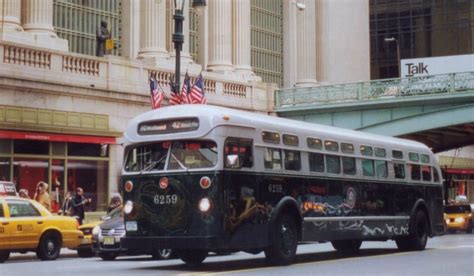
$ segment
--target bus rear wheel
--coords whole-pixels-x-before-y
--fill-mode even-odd
[[[331,242],[333,247],[338,251],[344,253],[354,253],[358,251],[360,249],[362,242],[361,240],[336,240]]]
[[[396,239],[396,243],[398,248],[403,251],[416,251],[416,250],[420,251],[425,249],[427,243],[429,232],[429,225],[427,217],[424,211],[418,210],[414,218],[413,224],[411,226],[409,230],[409,236]]]
[[[298,238],[298,232],[296,224],[294,219],[288,214],[283,214],[277,218],[276,222],[273,229],[275,230],[271,232],[270,240],[271,244],[265,251],[266,258],[269,263],[273,265],[287,265],[291,263],[295,257],[296,253]]]
[[[197,266],[201,264],[206,258],[208,254],[208,252],[204,250],[181,250],[177,252],[177,253],[181,260],[184,262],[188,265],[193,266]]]

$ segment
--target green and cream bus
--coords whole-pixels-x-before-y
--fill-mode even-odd
[[[424,250],[428,238],[444,233],[441,172],[434,156],[428,147],[418,142],[291,120],[208,105],[178,105],[150,111],[132,119],[124,134],[125,151],[122,179],[125,207],[126,236],[121,242],[126,248],[146,250],[164,248],[173,248],[183,261],[190,264],[200,264],[210,252],[230,252],[243,251],[255,254],[264,251],[269,262],[278,265],[292,263],[299,242],[331,242],[337,251],[356,252],[364,241],[395,240],[400,250]]]

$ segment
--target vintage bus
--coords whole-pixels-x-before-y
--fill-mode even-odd
[[[127,248],[140,249],[173,248],[184,262],[195,265],[200,264],[210,252],[231,252],[242,251],[256,254],[263,251],[270,264],[283,265],[292,263],[299,242],[330,242],[337,251],[356,252],[364,241],[395,240],[399,250],[424,250],[428,238],[444,233],[441,173],[433,153],[423,144],[416,142],[219,107],[204,105],[178,105],[150,111],[132,119],[124,134],[124,162],[122,174],[126,231],[122,244]]]

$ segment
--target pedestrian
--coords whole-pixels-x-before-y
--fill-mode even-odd
[[[120,194],[118,193],[113,193],[111,197],[109,205],[107,211],[108,214],[117,208],[118,208],[122,206],[122,198]]]
[[[19,197],[28,199],[32,199],[29,197],[29,193],[27,189],[20,189],[19,192]]]
[[[74,214],[77,218],[80,225],[82,225],[83,221],[85,217],[85,212],[84,208],[86,204],[91,203],[92,200],[90,198],[86,198],[84,195],[83,189],[79,187],[76,190],[76,194],[72,201],[72,207]]]
[[[67,192],[60,210],[60,214],[69,216],[73,216],[74,215],[73,204],[72,206],[73,198],[71,192]]]
[[[35,200],[45,207],[48,211],[51,211],[51,202],[50,197],[48,191],[48,184],[42,181],[41,181],[37,183],[36,191],[34,196],[34,200]]]

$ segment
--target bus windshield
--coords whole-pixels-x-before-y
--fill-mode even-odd
[[[215,166],[217,162],[217,146],[215,142],[207,141],[186,140],[182,141],[164,142],[159,142],[138,146],[131,149],[128,154],[125,164],[125,171],[130,172],[157,171],[166,170],[180,170],[206,168]]]

